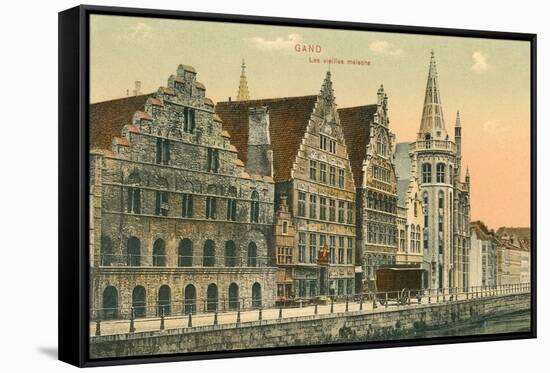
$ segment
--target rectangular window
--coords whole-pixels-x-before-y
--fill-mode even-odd
[[[312,233],[310,234],[309,249],[309,262],[311,263],[315,263],[316,261],[316,254],[317,250],[316,243],[316,238],[317,238],[316,234]]]
[[[320,135],[319,140],[320,138],[320,142],[319,146],[321,150],[327,150],[327,137],[323,135]]]
[[[347,224],[353,224],[353,220],[354,206],[353,202],[348,202],[347,215]]]
[[[156,206],[155,211],[156,215],[163,216],[167,216],[168,214],[169,207],[168,200],[168,192],[164,191],[156,191]]]
[[[343,295],[344,293],[344,281],[346,280],[339,279],[341,280],[337,280],[338,290],[338,295]]]
[[[190,218],[193,217],[193,195],[191,194],[187,194],[187,193],[182,195],[182,217],[186,217]]]
[[[192,133],[194,132],[195,124],[195,110],[190,108],[185,108],[184,111],[184,121],[183,126],[184,132]]]
[[[234,199],[228,199],[227,202],[227,220],[232,221],[236,221],[237,205],[237,201]]]
[[[316,180],[317,178],[317,161],[313,160],[310,160],[310,179],[312,180]]]
[[[336,141],[334,140],[329,140],[329,152],[334,154],[335,152],[336,154]]]
[[[207,171],[216,173],[219,172],[219,153],[218,149],[214,149],[210,148],[207,151]]]
[[[290,247],[278,247],[277,250],[277,263],[280,264],[292,264],[292,248]]]
[[[297,215],[301,217],[305,217],[306,215],[306,193],[304,192],[298,192],[298,210]]]
[[[209,219],[216,219],[216,197],[208,196],[206,199],[206,218]]]
[[[335,264],[336,262],[336,236],[329,236],[330,243],[329,241],[330,262],[331,264]]]
[[[130,187],[128,190],[128,211],[129,213],[140,214],[141,212],[141,196],[140,189]]]
[[[304,263],[305,261],[306,241],[306,234],[303,232],[299,232],[299,240],[298,245],[299,255],[298,259],[300,263]]]
[[[336,185],[336,170],[335,166],[330,166],[329,171],[330,169],[330,185]]]
[[[320,220],[326,220],[326,211],[327,207],[326,202],[326,198],[324,197],[320,197]]]
[[[330,199],[329,202],[329,220],[331,221],[335,221],[336,219],[336,201],[332,199]]]
[[[323,183],[326,183],[326,171],[327,173],[326,167],[327,167],[326,163],[320,162],[320,170],[319,181]]]
[[[345,251],[344,245],[345,241],[345,238],[343,237],[338,237],[338,264],[344,264],[344,260],[345,256],[344,257]]]
[[[339,174],[338,185],[340,188],[344,188],[345,184],[345,176],[344,178],[345,173],[345,169],[341,168],[340,168],[338,172]]]
[[[310,194],[309,209],[309,217],[312,219],[316,219],[317,217],[317,195],[315,194]]]
[[[306,280],[301,279],[299,280],[298,281],[298,286],[299,292],[298,296],[301,297],[306,297]]]
[[[353,237],[348,237],[347,240],[347,264],[352,264],[354,263],[353,252]]]
[[[344,223],[345,207],[345,202],[340,200],[339,202],[338,200],[338,222],[340,223]]]
[[[320,249],[325,247],[326,245],[326,235],[320,235],[319,238],[319,245]]]
[[[169,140],[167,139],[157,138],[156,155],[156,163],[165,165],[169,164],[170,156],[170,149]]]

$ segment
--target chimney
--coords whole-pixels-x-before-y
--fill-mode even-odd
[[[247,159],[247,163],[244,169],[250,174],[257,174],[263,176],[273,176],[273,153],[270,140],[269,125],[269,109],[266,105],[261,107],[249,108],[248,150]]]
[[[133,95],[136,96],[141,95],[141,81],[135,81],[135,87],[133,91]]]

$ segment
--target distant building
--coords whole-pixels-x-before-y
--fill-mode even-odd
[[[275,181],[275,210],[277,214],[275,241],[274,263],[286,272],[278,271],[278,287],[281,300],[288,297],[307,298],[322,295],[344,295],[354,293],[356,228],[355,223],[355,187],[344,136],[336,106],[330,72],[325,76],[319,95],[243,101],[217,102],[216,113],[222,118],[224,128],[230,133],[239,152],[239,158],[248,164],[259,160],[246,151],[250,135],[247,123],[248,110],[252,107],[267,107],[269,112],[269,134],[273,150],[273,177]],[[286,250],[289,240],[285,239],[279,229],[284,227],[285,221],[295,234],[292,250]],[[319,254],[325,250],[330,253],[327,265],[318,265]]]
[[[497,285],[497,241],[493,232],[489,231],[486,225],[479,221],[471,222],[471,240],[470,259],[469,286],[476,286],[493,287]]]
[[[498,277],[497,282],[500,284],[525,283],[530,282],[531,278],[530,265],[531,267],[530,250],[530,237],[531,233],[529,228],[512,228],[502,227],[497,230],[496,234],[498,238]]]
[[[276,269],[267,261],[273,235],[274,211],[274,184],[271,174],[269,137],[265,138],[267,118],[262,108],[246,114],[246,126],[253,128],[255,142],[243,145],[261,158],[265,166],[262,170],[257,164],[246,167],[230,140],[230,134],[222,128],[222,121],[214,112],[214,103],[205,96],[205,87],[197,81],[194,67],[179,65],[176,74],[170,76],[166,87],[160,87],[155,93],[94,104],[90,108],[91,153],[90,158],[91,245],[90,276],[92,317],[114,318],[128,316],[132,306],[137,317],[168,315],[273,305],[276,291],[275,280]]]

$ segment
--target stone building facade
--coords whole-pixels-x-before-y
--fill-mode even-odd
[[[494,287],[497,283],[497,242],[493,232],[489,230],[485,224],[479,221],[471,222],[471,240],[470,259],[469,286],[475,286]]]
[[[389,129],[388,98],[381,85],[377,93],[377,101],[376,105],[371,105],[340,109],[340,115],[350,153],[350,158],[357,190],[357,217],[356,222],[358,242],[357,273],[357,291],[375,290],[375,270],[381,266],[395,264],[398,244],[397,180],[393,160],[393,144],[394,136]]]
[[[398,250],[395,263],[405,265],[411,265],[428,270],[429,268],[424,261],[422,246],[423,238],[423,217],[421,193],[417,175],[415,168],[415,163],[410,160],[408,152],[409,144],[405,143],[396,144],[396,149],[394,155],[398,180],[397,184],[398,194]]]
[[[273,236],[275,186],[268,167],[250,172],[239,158],[228,132],[223,129],[221,120],[214,112],[214,103],[205,96],[205,86],[196,80],[197,73],[193,67],[180,65],[175,75],[170,76],[166,87],[161,87],[152,94],[91,105],[90,198],[93,230],[90,275],[92,317],[115,318],[128,316],[132,306],[137,317],[151,316],[266,306],[272,306],[276,291],[275,270],[268,261],[268,252]],[[251,147],[257,152],[266,151],[264,162],[269,162],[270,144],[259,144],[262,138],[262,109],[252,117],[258,120],[256,142]]]
[[[219,102],[216,106],[216,113],[222,118],[224,127],[236,141],[246,142],[249,137],[249,132],[244,122],[246,113],[250,107],[264,106],[269,108],[269,123],[271,143],[273,148],[273,166],[275,185],[275,209],[283,212],[276,215],[282,220],[276,222],[278,226],[288,221],[290,215],[295,237],[292,250],[282,259],[285,263],[277,262],[279,256],[275,253],[275,264],[285,269],[285,276],[279,276],[278,287],[284,289],[280,294],[282,298],[302,299],[320,296],[350,294],[354,292],[356,231],[355,222],[355,188],[346,145],[335,101],[330,71],[324,80],[319,94],[310,96],[227,102]],[[319,251],[328,250],[330,258],[327,267],[318,263]],[[286,240],[277,234],[276,250],[287,248]],[[237,143],[240,158],[250,162],[250,155]]]
[[[424,219],[423,230],[423,258],[430,265],[427,274],[429,288],[463,288],[468,286],[470,238],[470,178],[467,171],[465,181],[461,180],[461,123],[458,113],[455,127],[454,142],[449,136],[446,130],[438,82],[435,58],[432,51],[421,123],[416,141],[410,144],[410,154],[419,176]]]

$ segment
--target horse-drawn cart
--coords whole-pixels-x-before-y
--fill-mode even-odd
[[[376,299],[381,305],[385,305],[391,302],[395,302],[400,305],[405,304],[410,304],[412,298],[416,298],[419,304],[421,300],[422,282],[424,270],[419,268],[405,267],[396,267],[390,267],[380,268],[376,270]]]

